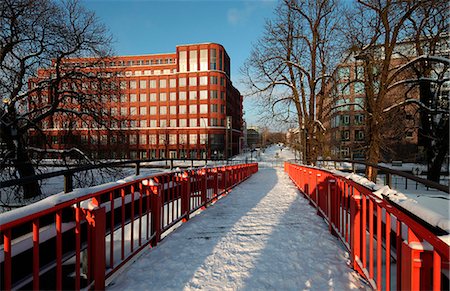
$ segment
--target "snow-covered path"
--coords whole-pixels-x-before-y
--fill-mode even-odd
[[[347,266],[348,255],[338,240],[329,233],[326,225],[316,212],[300,194],[281,168],[267,168],[260,171],[238,186],[227,196],[221,199],[217,203],[193,218],[168,236],[156,248],[150,249],[109,285],[109,290],[189,290],[194,289],[217,290],[235,290],[239,289],[252,290],[298,290],[302,289],[321,290],[331,289],[342,290],[367,288],[356,273]]]

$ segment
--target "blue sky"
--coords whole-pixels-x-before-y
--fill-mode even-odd
[[[212,42],[220,43],[224,46],[231,58],[231,78],[235,86],[244,94],[244,88],[240,83],[241,77],[239,71],[249,54],[253,43],[262,35],[265,19],[272,17],[273,11],[277,4],[276,0],[258,0],[248,1],[226,0],[217,1],[213,0],[171,0],[167,1],[145,0],[86,0],[82,2],[87,9],[94,11],[101,21],[107,25],[116,40],[113,46],[117,55],[133,55],[157,53],[175,52],[176,45],[181,44]],[[251,100],[247,98],[244,102],[245,118],[250,125],[257,122],[257,115]]]

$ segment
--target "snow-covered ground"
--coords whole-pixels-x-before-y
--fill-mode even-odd
[[[141,289],[166,290],[196,289],[213,290],[225,290],[248,289],[254,290],[283,289],[293,290],[304,289],[324,290],[328,289],[347,290],[367,287],[356,273],[347,265],[348,255],[338,240],[329,234],[327,226],[305,199],[301,196],[282,168],[264,168],[238,186],[229,194],[166,237],[157,247],[146,251],[139,259],[113,281],[108,288],[112,290],[137,290]],[[266,151],[266,155],[270,156],[274,152]]]

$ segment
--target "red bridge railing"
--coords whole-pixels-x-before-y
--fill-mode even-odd
[[[84,288],[105,289],[105,280],[147,246],[154,246],[161,240],[161,236],[174,225],[182,221],[187,221],[192,213],[214,201],[258,170],[258,164],[237,165],[164,173],[106,187],[94,193],[68,194],[59,195],[27,208],[32,210],[19,209],[0,215],[0,290],[19,289],[74,289],[78,290]],[[43,207],[43,202],[50,203],[55,204],[50,207]]]
[[[324,170],[285,162],[285,170],[299,189],[317,210],[329,225],[330,232],[339,237],[351,254],[352,267],[364,277],[374,289],[421,290],[449,290],[449,246],[434,233],[406,214],[384,200],[372,193],[372,191],[353,181]]]

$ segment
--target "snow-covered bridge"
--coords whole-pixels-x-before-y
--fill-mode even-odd
[[[184,170],[147,176],[139,176],[90,189],[85,189],[51,197],[28,207],[0,215],[0,248],[1,289],[74,289],[87,288],[104,289],[217,289],[366,289],[448,289],[449,252],[447,235],[426,227],[408,214],[389,204],[381,195],[385,188],[375,189],[370,183],[321,169],[289,163],[283,165],[283,161],[293,158],[293,153],[278,147],[259,154],[259,164],[248,164]],[[433,227],[447,231],[447,222],[427,212]]]
[[[162,290],[170,289],[177,290],[187,289],[228,290],[246,289],[261,290],[275,289],[292,290],[307,289],[324,290],[332,288],[344,290],[366,287],[357,273],[348,266],[348,254],[335,236],[331,236],[326,225],[306,199],[302,197],[297,189],[282,168],[266,168],[260,170],[249,179],[232,190],[228,195],[165,238],[156,248],[149,250],[109,285],[110,290],[143,290],[147,289]]]

